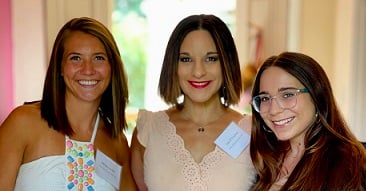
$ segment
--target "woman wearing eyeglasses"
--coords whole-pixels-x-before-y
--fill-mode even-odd
[[[345,121],[336,103],[329,80],[321,66],[312,58],[304,54],[291,52],[284,52],[277,56],[272,56],[265,61],[257,73],[252,92],[253,127],[250,147],[252,160],[258,172],[257,183],[253,186],[252,191],[277,191],[302,190],[306,191],[317,190],[336,191],[365,190],[366,152],[362,145],[352,133]]]

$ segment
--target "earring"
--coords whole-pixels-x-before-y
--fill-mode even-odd
[[[222,98],[221,96],[221,101],[224,106],[227,107],[229,106],[228,101],[228,94],[225,86],[224,85],[221,89],[222,93],[221,91]]]
[[[184,94],[181,94],[177,99],[177,104],[179,104],[179,105],[183,103],[184,99]]]
[[[316,112],[315,117],[315,123],[317,123],[321,121],[320,116],[319,118],[319,114],[320,113]]]

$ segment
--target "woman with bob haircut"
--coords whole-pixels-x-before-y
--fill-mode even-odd
[[[140,190],[159,191],[166,190],[185,191],[189,190],[202,191],[220,191],[224,190],[237,191],[249,190],[256,175],[250,159],[249,150],[249,144],[251,124],[251,116],[243,115],[229,107],[238,103],[242,88],[240,67],[236,47],[229,29],[221,19],[213,15],[190,15],[179,22],[170,36],[166,49],[159,82],[159,94],[170,107],[165,110],[155,112],[144,110],[139,110],[137,125],[133,135],[131,147],[132,161],[132,171],[137,184]],[[231,135],[237,133],[232,139],[238,140],[236,145],[239,151],[236,155],[215,140],[219,137],[226,137],[227,142]]]

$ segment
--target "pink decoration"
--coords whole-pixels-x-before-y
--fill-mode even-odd
[[[73,147],[73,143],[69,140],[66,142],[67,148],[72,148]]]
[[[78,176],[80,177],[84,177],[84,172],[81,170],[78,171]]]
[[[93,144],[89,144],[88,146],[88,150],[91,151],[95,150],[94,149]]]

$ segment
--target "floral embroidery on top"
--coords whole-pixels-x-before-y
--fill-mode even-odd
[[[93,186],[95,182],[94,180],[95,172],[95,166],[94,168],[95,161],[94,157],[95,153],[94,148],[94,140],[98,125],[99,121],[99,115],[98,113],[92,136],[91,142],[81,142],[69,139],[67,135],[66,142],[66,163],[68,168],[67,185],[67,190],[72,190],[83,191],[84,189],[88,191],[93,191],[95,190]]]
[[[225,153],[221,150],[216,147],[204,157],[200,163],[196,163],[193,158],[189,151],[184,147],[184,142],[182,138],[176,133],[176,128],[174,124],[169,121],[169,117],[163,112],[159,117],[163,118],[155,121],[168,120],[167,126],[159,126],[159,131],[161,131],[166,139],[167,144],[171,150],[174,154],[177,162],[183,166],[182,172],[186,181],[188,184],[188,191],[208,191],[207,185],[209,181],[209,171],[220,162],[221,162]]]

